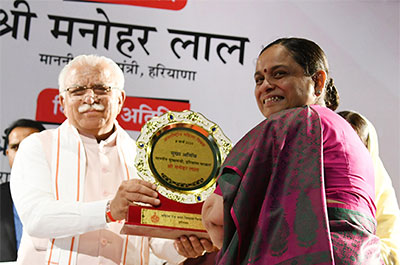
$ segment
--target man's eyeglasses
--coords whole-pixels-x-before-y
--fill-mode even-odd
[[[109,93],[113,88],[114,87],[98,84],[90,86],[76,86],[67,88],[66,91],[70,93],[72,97],[80,97],[85,96],[88,90],[92,90],[95,95],[98,96],[105,96],[109,94]]]

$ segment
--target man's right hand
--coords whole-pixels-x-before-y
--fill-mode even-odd
[[[133,179],[131,180],[123,181],[120,186],[114,198],[110,204],[110,209],[112,217],[116,220],[122,220],[126,218],[129,205],[131,205],[135,202],[138,202],[150,204],[156,206],[160,204],[160,200],[158,198],[158,194],[156,191],[156,185],[143,180],[137,179]]]

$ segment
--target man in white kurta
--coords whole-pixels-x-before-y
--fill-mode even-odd
[[[136,150],[135,141],[117,124],[116,119],[125,99],[123,74],[118,65],[108,58],[91,55],[87,56],[83,55],[72,60],[61,72],[59,77],[60,101],[67,119],[60,127],[27,137],[21,144],[12,169],[11,188],[13,199],[24,226],[22,241],[18,254],[17,264],[75,264],[79,265],[96,264],[148,264],[150,247],[156,255],[172,264],[177,264],[185,260],[185,257],[195,257],[213,247],[208,241],[184,238],[175,242],[170,240],[121,235],[120,230],[130,204],[137,202],[150,204],[155,206],[160,203],[154,185],[139,179],[133,166]]]

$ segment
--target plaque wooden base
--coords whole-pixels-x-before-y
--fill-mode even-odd
[[[159,194],[159,198],[161,202],[160,206],[156,207],[152,207],[133,205],[129,207],[128,215],[124,225],[121,231],[122,234],[145,236],[161,238],[175,239],[183,235],[189,236],[191,235],[195,235],[200,238],[205,238],[209,239],[209,236],[202,224],[201,217],[201,211],[203,203],[187,204],[177,202],[169,199]]]

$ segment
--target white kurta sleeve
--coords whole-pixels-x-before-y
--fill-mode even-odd
[[[54,195],[50,168],[49,163],[46,158],[43,146],[37,134],[33,134],[22,141],[16,156],[12,169],[10,182],[12,195],[16,208],[25,229],[30,236],[42,238],[56,238],[72,236],[99,229],[106,228],[105,210],[107,201],[105,200],[85,203],[81,202],[69,202],[56,200]]]
[[[174,246],[174,240],[157,238],[151,238],[150,241],[150,246],[154,254],[161,259],[168,261],[168,264],[179,264],[186,260],[186,257],[184,257],[178,254],[177,251]]]

